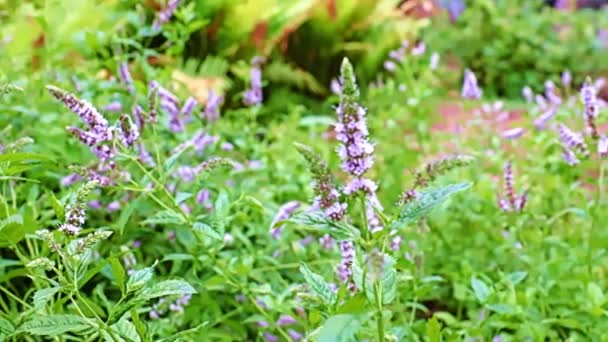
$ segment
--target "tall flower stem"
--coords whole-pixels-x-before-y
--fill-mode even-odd
[[[382,291],[381,279],[375,285],[375,297],[377,313],[377,322],[378,342],[384,342],[385,340],[384,326],[383,317]]]
[[[591,211],[592,220],[591,225],[588,236],[587,248],[588,250],[587,261],[587,265],[589,277],[591,280],[593,276],[593,241],[595,233],[596,226],[598,226],[599,215],[603,199],[605,168],[604,160],[600,159],[598,169],[599,167],[599,175],[597,188],[594,205]]]

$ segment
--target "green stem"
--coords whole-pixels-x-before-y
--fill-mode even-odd
[[[377,326],[378,338],[379,342],[384,342],[385,333],[384,332],[383,312],[382,297],[382,292],[381,281],[378,281],[375,286],[375,292],[377,312]]]
[[[595,201],[593,208],[591,210],[591,225],[588,237],[587,247],[588,251],[587,258],[587,265],[589,277],[590,281],[593,277],[593,240],[595,237],[595,229],[598,224],[598,217],[603,199],[603,188],[605,169],[603,160],[599,160],[599,176],[597,189]]]

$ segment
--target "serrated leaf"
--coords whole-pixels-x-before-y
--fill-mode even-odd
[[[305,280],[312,290],[315,293],[323,299],[328,304],[332,304],[336,301],[336,296],[328,285],[323,278],[323,277],[311,271],[306,264],[302,263],[300,267],[300,272],[304,275]]]
[[[391,225],[391,229],[398,229],[416,221],[424,216],[428,215],[432,210],[447,200],[456,193],[467,189],[471,187],[472,183],[458,183],[422,192],[413,201],[403,205],[400,212],[395,220]]]
[[[113,274],[117,284],[116,284],[120,289],[123,294],[125,293],[126,289],[125,285],[126,273],[122,265],[118,259],[117,257],[113,256],[110,258],[110,262]]]
[[[177,225],[184,224],[185,222],[184,218],[179,214],[174,211],[164,210],[165,211],[160,211],[148,218],[143,222],[146,224],[152,224]]]
[[[490,294],[490,290],[486,284],[481,280],[475,277],[471,279],[471,286],[473,290],[473,292],[478,301],[482,303],[486,302]]]
[[[353,240],[360,235],[359,231],[353,227],[343,223],[334,221],[329,219],[322,212],[301,212],[293,215],[291,218],[285,221],[311,227],[318,228],[321,232],[329,234],[336,239],[341,240]],[[280,225],[281,223],[277,221],[276,225]]]
[[[433,318],[427,321],[426,328],[426,335],[428,339],[428,342],[440,342],[441,340],[441,324],[437,319],[437,318],[433,316]]]
[[[186,200],[192,197],[193,195],[192,193],[182,192],[178,192],[175,197],[175,204],[179,205],[180,204]]]
[[[13,324],[8,320],[4,318],[0,317],[0,332],[8,335],[12,335],[15,331],[15,328]]]
[[[328,318],[318,332],[316,337],[316,341],[321,342],[333,342],[338,341],[343,342],[356,341],[355,336],[361,326],[361,321],[363,316],[359,315],[345,314],[340,314]]]
[[[209,225],[205,223],[199,222],[194,222],[193,227],[194,233],[202,237],[208,237],[213,238],[213,239],[222,241],[223,239],[222,235],[215,230]]]
[[[51,288],[46,288],[38,290],[34,293],[33,298],[33,303],[34,307],[38,310],[43,310],[46,304],[60,289],[59,287],[49,287]]]
[[[129,342],[141,342],[141,338],[140,338],[134,325],[130,322],[125,319],[121,319],[110,327],[115,332],[121,337],[125,339]]]
[[[389,304],[393,302],[396,296],[397,284],[397,273],[394,267],[394,259],[391,263],[392,258],[386,256],[391,259],[385,262],[384,271],[382,281],[382,300],[383,304]]]
[[[55,315],[50,315],[46,316],[38,315],[34,315],[33,318],[24,323],[18,328],[17,332],[28,333],[34,335],[51,336],[55,336],[69,332],[76,333],[81,332],[91,327],[82,317],[69,314],[57,314]]]
[[[194,294],[198,292],[188,283],[182,280],[166,280],[155,284],[147,288],[141,293],[140,298],[147,300],[160,297],[172,295],[181,295]]]
[[[0,220],[0,230],[4,229],[6,227],[11,224],[23,225],[23,217],[19,214],[14,214],[4,219]]]
[[[156,264],[156,263],[151,267],[146,268],[137,270],[131,274],[127,282],[126,287],[126,292],[129,293],[136,291],[142,288],[152,279],[153,273],[153,268]]]

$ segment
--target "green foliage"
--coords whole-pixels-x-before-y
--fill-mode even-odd
[[[520,98],[523,86],[531,86],[540,92],[544,80],[551,79],[557,81],[564,70],[569,70],[573,73],[575,84],[580,84],[588,74],[607,71],[602,65],[608,54],[607,50],[601,47],[598,36],[598,28],[607,26],[606,11],[581,11],[574,15],[567,11],[560,11],[543,6],[543,1],[516,0],[480,1],[467,1],[468,7],[453,25],[444,20],[439,20],[424,34],[425,38],[443,54],[448,53],[453,54],[459,58],[462,65],[473,70],[480,79],[480,83],[486,94],[505,95],[511,98]]]

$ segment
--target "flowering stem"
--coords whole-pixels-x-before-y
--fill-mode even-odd
[[[600,158],[598,169],[599,167],[599,176],[596,195],[594,206],[592,209],[591,215],[592,217],[590,230],[588,236],[588,241],[587,246],[588,250],[587,261],[588,265],[587,266],[590,279],[592,278],[593,258],[593,241],[597,224],[598,217],[600,210],[603,198],[603,188],[605,169],[604,162]]]
[[[381,279],[375,285],[375,295],[377,310],[377,324],[378,338],[379,342],[384,342],[385,333],[384,332],[383,313],[382,298],[382,294]]]
[[[370,230],[369,232],[367,213],[366,208],[365,197],[366,196],[362,195],[360,197],[362,214],[363,218],[363,222],[362,226],[363,230],[362,235],[367,237],[368,241],[372,239]]]

